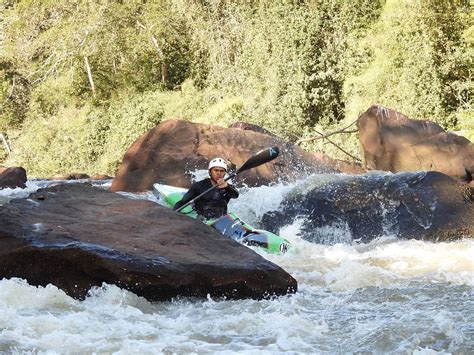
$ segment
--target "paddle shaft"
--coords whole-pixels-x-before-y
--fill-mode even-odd
[[[278,147],[271,147],[260,151],[250,158],[233,174],[224,179],[224,182],[234,177],[238,174],[243,171],[248,170],[261,165],[270,161],[274,159],[279,155],[279,151]],[[219,186],[216,184],[188,202],[176,210],[178,212],[188,206],[196,200],[207,193]]]

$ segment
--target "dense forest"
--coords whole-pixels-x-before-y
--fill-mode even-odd
[[[397,110],[413,118],[430,119],[451,130],[463,130],[470,139],[474,138],[474,117],[471,104],[474,32],[472,6],[469,0],[306,0],[294,1],[248,0],[244,1],[218,0],[0,0],[0,131],[12,150],[0,149],[0,163],[24,166],[30,176],[45,176],[72,171],[113,174],[130,144],[143,133],[165,119],[176,118],[225,126],[239,120],[260,125],[292,142],[347,126],[372,104],[377,103]],[[322,151],[336,157],[346,158],[342,152],[323,140],[306,142],[303,148]],[[357,135],[342,134],[332,137],[343,149],[358,155]]]

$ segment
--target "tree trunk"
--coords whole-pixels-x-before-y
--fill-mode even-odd
[[[93,80],[90,66],[88,60],[87,56],[84,56],[84,59],[87,71],[89,81],[93,95],[95,96],[95,88]]]
[[[3,142],[5,148],[8,153],[9,156],[11,154],[11,150],[7,141],[3,133],[0,133],[0,138]]]

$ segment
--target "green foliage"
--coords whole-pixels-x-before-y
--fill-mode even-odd
[[[135,140],[145,132],[159,124],[163,117],[163,112],[159,98],[159,93],[151,92],[146,92],[142,93],[124,93],[114,98],[110,106],[105,113],[108,123],[108,129],[101,138],[103,144],[101,157],[97,163],[97,171],[105,171],[109,174],[114,174],[126,151]],[[104,117],[97,117],[97,123],[104,119]]]
[[[180,90],[162,92],[159,96],[159,99],[163,106],[163,117],[168,118],[176,118],[191,121],[195,120],[198,113],[202,113],[207,105],[202,91],[197,88],[193,80],[187,79],[181,86]]]
[[[157,1],[73,0],[11,0],[0,3],[0,133],[21,129],[21,135],[11,134],[14,154],[8,162],[25,166],[30,174],[43,175],[71,171],[114,173],[125,151],[133,141],[164,118],[180,118],[192,121],[227,125],[238,120],[258,124],[292,141],[315,135],[315,130],[328,132],[345,126],[375,102],[417,118],[430,118],[447,128],[470,131],[474,119],[471,107],[473,42],[472,14],[467,0],[319,0],[287,1],[161,0]],[[338,135],[330,138],[352,154],[358,155],[357,135]],[[348,157],[324,139],[303,145],[308,149],[318,149],[339,158]]]
[[[15,72],[8,63],[0,63],[0,89],[0,132],[5,131],[10,128],[16,128],[20,126],[29,109],[30,93],[30,88],[27,81],[20,75]]]
[[[218,111],[210,109],[206,113],[209,121],[220,122],[222,109],[251,122],[262,125],[292,140],[303,133],[306,128],[321,124],[335,123],[343,118],[344,110],[341,93],[344,80],[346,57],[347,35],[365,27],[367,20],[375,17],[381,6],[379,2],[359,0],[348,5],[346,1],[316,1],[312,3],[296,2],[252,2],[244,6],[232,2],[212,1],[207,2],[193,1],[186,2],[187,8],[181,10],[192,30],[195,58],[201,53],[207,53],[207,61],[192,61],[204,67],[196,71],[206,75],[195,78],[196,82],[207,82],[204,90],[207,102],[214,107],[219,107]]]
[[[143,91],[160,87],[173,88],[186,78],[189,58],[184,24],[172,11],[167,1],[145,3],[139,0],[120,2],[111,0],[98,2],[90,0],[78,3],[74,1],[32,1],[22,0],[17,6],[5,11],[7,18],[4,27],[6,38],[4,45],[5,49],[11,56],[20,58],[17,65],[19,70],[35,84],[39,84],[50,76],[68,75],[71,87],[75,94],[90,97],[91,86],[85,66],[88,60],[96,92],[94,100],[108,100],[117,88],[128,87]]]
[[[460,110],[457,115],[458,127],[457,125],[458,130],[456,133],[461,135],[467,138],[472,142],[474,143],[474,111],[472,109]]]
[[[88,144],[89,138],[95,133],[92,132],[93,126],[88,124],[87,118],[89,107],[85,107],[77,109],[70,107],[63,107],[54,116],[50,116],[45,119],[40,119],[34,116],[26,121],[28,128],[24,129],[23,133],[15,142],[12,149],[15,153],[12,158],[27,169],[29,176],[48,176],[52,174],[74,171],[83,171],[92,163],[88,160],[93,158],[93,151],[95,148]]]
[[[89,104],[79,107],[73,105],[60,107],[55,113],[44,118],[33,116],[27,119],[22,135],[16,141],[12,148],[14,153],[10,161],[21,165],[26,168],[30,176],[49,176],[53,174],[76,171],[86,171],[92,173],[103,173],[114,174],[124,155],[129,146],[141,135],[158,124],[162,118],[162,110],[154,92],[148,93],[124,94],[112,100],[109,107],[95,108]]]
[[[344,93],[346,98],[347,116],[355,117],[375,102],[395,109],[413,118],[424,118],[433,120],[448,128],[456,126],[455,112],[468,92],[462,87],[469,79],[472,62],[466,55],[467,48],[461,37],[466,21],[467,5],[457,5],[453,2],[446,2],[426,0],[420,1],[405,1],[387,0],[379,21],[375,22],[367,32],[365,37],[355,43],[354,51],[362,54],[362,59],[358,66],[354,67],[346,79]]]

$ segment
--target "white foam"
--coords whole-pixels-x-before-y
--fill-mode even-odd
[[[0,280],[0,353],[114,353],[119,354],[140,353],[250,353],[405,353],[429,354],[438,353],[470,353],[474,347],[473,331],[474,313],[474,239],[447,243],[435,243],[411,240],[403,241],[390,236],[394,228],[387,228],[387,236],[365,244],[339,243],[335,245],[314,244],[300,238],[304,220],[302,216],[280,230],[280,235],[290,240],[294,248],[293,252],[281,255],[260,253],[289,272],[298,282],[297,294],[266,300],[219,300],[210,298],[203,300],[187,299],[153,303],[110,284],[93,289],[85,301],[76,301],[54,286],[34,287],[19,279]],[[241,197],[233,202],[232,209],[251,224],[257,222],[265,212],[277,209],[283,199],[296,184],[241,189]],[[343,226],[333,225],[319,231],[335,238],[347,238],[347,231]],[[129,197],[153,199],[153,194],[145,193]]]
[[[0,205],[7,202],[12,199],[19,198],[26,198],[29,194],[37,191],[40,187],[37,183],[29,180],[25,183],[26,187],[27,188],[17,188],[13,189],[9,188],[0,189]]]
[[[198,169],[193,171],[188,171],[187,173],[191,175],[191,181],[194,182],[202,180],[209,177],[209,173],[208,170],[202,169]]]
[[[300,181],[289,184],[284,183],[273,186],[247,187],[239,189],[239,198],[230,200],[229,205],[229,210],[238,214],[242,219],[251,224],[259,221],[266,212],[278,209],[281,203],[289,192],[301,183]]]

